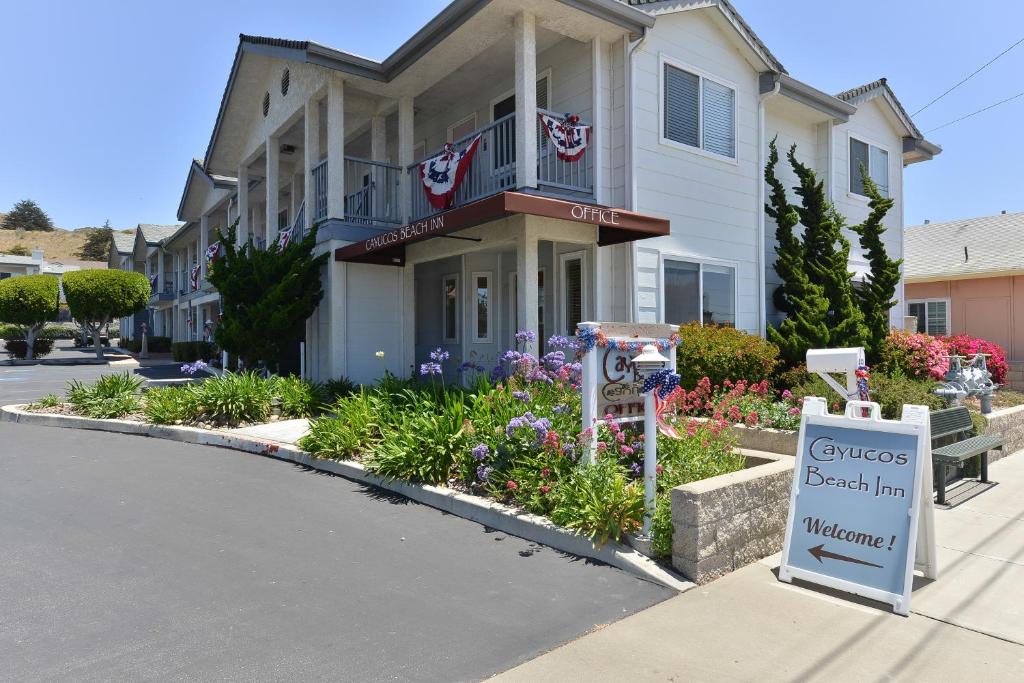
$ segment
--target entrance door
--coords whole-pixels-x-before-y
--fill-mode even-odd
[[[466,254],[464,275],[467,285],[464,289],[464,339],[465,359],[489,369],[495,366],[505,347],[501,332],[501,316],[502,286],[500,281],[501,269],[501,254],[494,252]]]

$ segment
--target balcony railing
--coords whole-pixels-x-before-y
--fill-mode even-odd
[[[328,174],[327,160],[325,159],[312,169],[313,185],[314,189],[313,198],[313,221],[319,221],[327,218]]]
[[[373,224],[402,222],[399,188],[402,168],[396,165],[345,156],[345,175],[346,193],[344,203],[345,220]]]
[[[305,219],[306,203],[304,199],[297,210],[295,219],[293,223],[292,241],[300,241],[303,239],[305,232]]]
[[[502,118],[452,143],[456,151],[464,151],[479,134],[481,141],[468,171],[455,195],[453,206],[460,206],[515,187],[515,113]],[[439,212],[428,202],[421,180],[419,166],[422,161],[442,153],[440,149],[409,166],[412,207],[411,221]]]

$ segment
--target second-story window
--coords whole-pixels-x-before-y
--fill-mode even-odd
[[[708,77],[665,62],[663,66],[663,89],[662,98],[663,140],[689,146],[731,159],[736,159],[735,106],[735,90],[731,86]]]
[[[864,182],[862,172],[862,168],[867,170],[868,176],[874,181],[883,197],[889,197],[889,185],[888,152],[881,148],[850,136],[850,193],[865,196]]]

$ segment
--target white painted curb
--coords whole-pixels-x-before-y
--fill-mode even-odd
[[[400,480],[386,480],[368,473],[361,463],[318,459],[295,446],[222,431],[180,426],[167,426],[120,420],[105,420],[63,415],[26,412],[21,404],[0,407],[0,421],[43,426],[83,429],[153,437],[194,444],[222,447],[284,460],[374,486],[402,495],[413,500],[489,527],[572,554],[596,559],[643,578],[680,592],[695,588],[695,584],[676,575],[630,547],[611,541],[602,546],[595,546],[590,539],[567,531],[544,517],[524,513],[495,501],[441,487],[416,484]]]

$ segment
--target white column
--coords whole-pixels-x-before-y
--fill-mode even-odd
[[[345,188],[344,165],[345,144],[344,95],[344,82],[339,76],[332,76],[328,85],[327,108],[327,142],[328,176],[327,184],[328,192],[327,202],[328,208],[327,215],[329,219],[344,219],[344,192]]]
[[[313,205],[315,197],[315,189],[312,174],[312,170],[320,160],[320,136],[319,132],[320,120],[319,103],[317,99],[311,97],[306,103],[305,108],[304,126],[305,196],[307,200],[305,215],[305,230],[311,230],[313,223],[315,209]]]
[[[400,179],[400,198],[402,209],[402,215],[406,221],[411,219],[411,207],[412,177],[406,171],[407,167],[413,163],[414,137],[414,110],[412,97],[401,97],[398,102],[398,162],[403,170]]]
[[[209,215],[203,214],[200,219],[199,244],[200,272],[200,279],[202,283],[207,277],[207,267],[205,255],[209,244]]]
[[[237,182],[238,182],[238,213],[239,221],[237,231],[237,245],[243,245],[248,242],[250,233],[249,222],[249,194],[248,190],[249,178],[249,171],[247,162],[239,166]]]
[[[593,95],[592,118],[593,142],[589,150],[593,165],[593,177],[595,202],[599,204],[607,204],[606,191],[607,183],[606,170],[605,143],[610,140],[607,129],[606,106],[610,92],[607,46],[596,36],[592,41],[592,91]]]
[[[536,86],[537,75],[536,68],[536,35],[534,15],[524,11],[516,16],[514,24],[515,60],[515,96],[516,116],[515,120],[516,142],[516,179],[518,188],[531,187],[535,188],[537,184],[537,141]]]
[[[164,252],[162,248],[157,248],[157,293],[158,295],[164,291]]]
[[[268,136],[265,149],[266,163],[266,209],[265,214],[267,247],[272,241],[277,240],[278,224],[280,179],[279,174],[280,169],[279,138],[275,136]]]
[[[516,248],[517,270],[517,317],[521,329],[538,331],[538,238],[534,225],[528,215],[520,216],[521,226]],[[538,344],[526,344],[528,353],[537,353]]]

